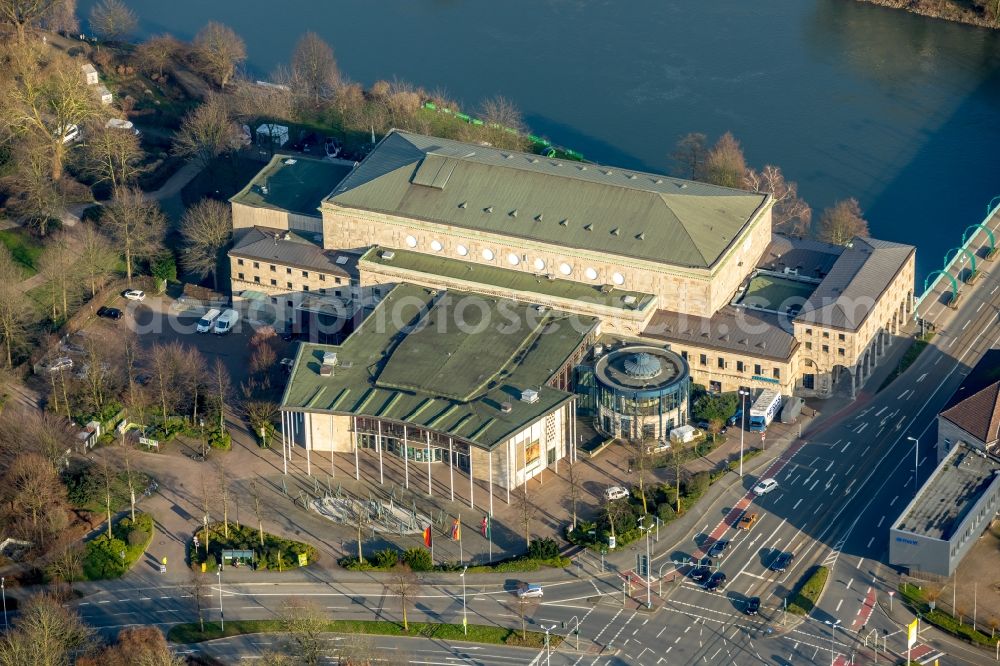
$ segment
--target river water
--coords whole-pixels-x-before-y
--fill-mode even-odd
[[[1000,146],[1000,34],[846,0],[770,0],[763,2],[672,0],[288,0],[267,3],[231,0],[128,0],[140,17],[143,35],[165,31],[188,40],[208,19],[226,22],[247,40],[251,70],[265,74],[288,59],[297,39],[306,30],[313,29],[333,45],[344,74],[363,83],[398,77],[431,89],[440,88],[471,110],[485,97],[501,94],[517,102],[532,130],[599,162],[657,171],[670,169],[669,153],[679,135],[698,130],[714,137],[729,129],[742,141],[750,165],[779,164],[816,210],[849,195],[859,199],[876,237],[917,244],[920,276],[939,267],[944,250],[959,243],[963,228],[982,220],[988,202],[1000,192],[997,164]],[[84,17],[94,1],[84,0],[79,4]]]

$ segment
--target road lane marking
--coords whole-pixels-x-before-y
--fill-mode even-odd
[[[857,565],[857,569],[859,569],[860,571],[863,561],[864,563],[864,557],[860,558]]]
[[[865,449],[862,455],[863,456],[867,454],[871,447],[869,444]]]
[[[855,430],[856,433],[860,433],[868,426],[868,422],[864,422],[857,430]]]
[[[925,377],[926,377],[928,373],[924,372],[926,373],[921,374],[919,378],[916,380],[918,384],[919,383],[922,382]]]
[[[851,586],[853,583],[854,579],[852,577],[847,583],[845,587],[846,587],[846,589],[850,590]]]
[[[819,479],[816,479],[813,484],[810,488],[810,492],[814,491],[816,486],[819,482]]]
[[[875,537],[873,536],[868,543],[866,547],[867,548],[871,548],[872,545],[875,539]]]
[[[953,337],[947,346],[949,347],[947,348],[951,348],[957,340],[958,339]]]
[[[981,311],[981,310],[985,304],[985,302],[981,303],[980,303],[976,310],[977,313]]]
[[[799,505],[803,500],[803,498],[799,498],[796,502],[793,507],[793,510],[797,509]]]
[[[835,608],[835,613],[839,612],[839,611],[844,600],[842,599],[840,599],[837,604]]]
[[[855,466],[856,465],[852,464],[845,473],[845,476],[849,476],[852,470],[853,470]]]
[[[850,440],[849,442],[847,442],[841,451],[841,453],[845,453],[851,444]]]
[[[832,459],[824,471],[829,472],[834,464],[834,462]]]
[[[820,503],[814,511],[814,515],[818,513],[819,512],[823,505],[821,504]]]
[[[899,496],[897,495],[898,496],[894,496],[894,497],[890,503],[890,506],[893,506],[896,501],[898,500]]]
[[[972,320],[968,320],[962,327],[961,330],[964,331],[968,326],[971,321]],[[977,311],[978,313],[978,310]]]
[[[990,295],[992,295],[997,291],[998,287],[996,286],[991,290]]]

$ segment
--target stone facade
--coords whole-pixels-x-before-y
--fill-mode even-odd
[[[445,256],[464,261],[539,274],[548,274],[586,284],[611,285],[622,289],[652,294],[657,297],[659,308],[703,316],[716,311],[730,300],[740,284],[754,268],[771,240],[771,207],[762,210],[712,269],[685,268],[643,260],[557,246],[547,243],[493,234],[431,222],[343,208],[325,201],[322,207],[324,247],[328,249],[351,249],[360,251],[374,245]]]
[[[322,233],[323,227],[322,220],[317,216],[309,216],[275,209],[251,206],[234,201],[231,202],[233,226],[234,230],[252,228],[256,226],[274,229],[288,230],[318,234]]]
[[[766,389],[778,390],[784,395],[792,395],[796,382],[796,358],[795,353],[788,359],[772,359],[729,351],[695,346],[687,344],[670,344],[670,348],[687,360],[693,383],[718,391],[728,392],[735,391],[742,387],[748,387],[755,390]]]

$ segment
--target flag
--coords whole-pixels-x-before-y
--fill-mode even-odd
[[[907,626],[907,648],[910,649],[917,642],[918,620],[916,619]]]
[[[424,529],[423,536],[424,543],[426,547],[431,548],[432,546],[432,536],[431,527],[429,526]]]
[[[456,518],[453,522],[451,533],[451,538],[453,541],[457,541],[461,539],[461,528],[459,519]]]
[[[483,517],[481,524],[481,533],[485,538],[489,538],[491,534],[491,529],[490,518],[488,515]]]

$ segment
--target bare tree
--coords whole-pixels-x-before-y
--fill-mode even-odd
[[[416,576],[410,567],[403,563],[399,563],[393,567],[389,585],[392,592],[399,597],[401,607],[403,627],[404,632],[409,632],[408,619],[408,607],[416,593],[417,583]]]
[[[57,539],[48,556],[48,562],[45,568],[46,573],[54,580],[63,582],[68,585],[83,578],[84,547],[82,543],[69,535],[65,534]]]
[[[94,643],[94,630],[85,625],[76,613],[51,596],[41,595],[30,598],[21,610],[14,629],[0,638],[0,663],[4,666],[36,665],[43,666],[70,666],[76,654],[85,653]]]
[[[675,163],[674,174],[684,179],[702,180],[707,156],[707,136],[702,133],[688,133],[679,139],[673,152],[670,156]]]
[[[645,481],[648,471],[651,456],[649,447],[656,441],[641,437],[635,437],[633,440],[633,448],[635,455],[635,467],[637,475],[638,488],[644,514],[648,514],[647,500],[645,490]]]
[[[258,524],[258,531],[261,548],[264,548],[264,536],[262,522],[261,500],[259,490],[257,486],[255,477],[250,479],[249,486],[250,492]]]
[[[127,282],[131,285],[135,262],[152,257],[161,247],[167,224],[166,219],[156,202],[147,200],[138,188],[126,188],[117,191],[112,201],[102,209],[101,225],[116,242],[124,256]]]
[[[96,296],[98,290],[103,287],[118,265],[119,255],[114,251],[108,238],[99,232],[92,223],[84,223],[79,226],[78,238],[79,242],[79,251],[78,260],[80,270],[88,285],[91,298]]]
[[[15,457],[3,478],[2,490],[8,523],[14,532],[44,548],[65,528],[68,523],[66,513],[67,509],[66,490],[52,464],[38,453],[23,453]]]
[[[278,414],[279,408],[277,404],[273,402],[265,400],[258,400],[247,398],[241,402],[241,408],[244,416],[254,433],[261,435],[263,432],[265,438],[273,427],[272,424],[274,417]]]
[[[571,458],[567,463],[567,479],[569,487],[569,494],[572,510],[572,529],[576,530],[577,524],[577,510],[581,492],[581,481],[577,467],[577,462]]]
[[[174,137],[174,154],[193,160],[203,166],[214,158],[234,151],[242,145],[242,134],[240,128],[231,117],[225,101],[217,95],[212,95],[202,104],[186,115]]]
[[[184,247],[181,262],[185,269],[202,278],[211,273],[213,279],[213,287],[218,290],[218,268],[222,253],[232,238],[232,224],[231,209],[229,205],[218,200],[205,198],[186,211],[182,219],[180,232],[184,242]]]
[[[608,500],[604,507],[604,514],[608,521],[612,538],[616,535],[616,530],[618,525],[626,515],[630,513],[628,505],[620,500]]]
[[[32,143],[33,139],[29,138],[27,144],[17,146],[14,151],[13,162],[15,166],[6,188],[10,196],[8,208],[22,219],[26,225],[36,228],[41,235],[46,235],[50,223],[61,216],[65,208],[66,201],[60,184],[53,179],[51,157]]]
[[[174,57],[183,49],[182,44],[173,36],[166,34],[151,36],[136,47],[136,56],[140,68],[147,73],[154,73],[159,77],[163,76],[165,71],[173,62]]]
[[[79,32],[79,22],[76,14],[77,6],[76,0],[57,0],[53,5],[51,11],[45,16],[41,22],[43,28],[50,31],[66,34],[73,34]]]
[[[78,62],[53,49],[46,49],[42,45],[28,44],[8,49],[4,60],[9,82],[0,101],[0,127],[22,135],[22,141],[41,154],[47,156],[52,182],[62,180],[64,163],[68,153],[77,144],[67,136],[72,126],[81,126],[99,114],[99,104],[87,85],[80,71]]]
[[[89,22],[92,30],[104,41],[114,42],[124,39],[134,32],[139,24],[136,14],[120,0],[100,0],[91,10],[89,17]]]
[[[517,150],[523,150],[526,146],[526,140],[524,136],[526,128],[521,112],[511,101],[501,96],[497,96],[483,101],[480,110],[481,119],[484,123],[483,132],[485,140],[495,147]]]
[[[52,322],[58,322],[61,317],[68,317],[70,306],[77,303],[80,292],[80,268],[77,256],[70,248],[70,237],[65,231],[54,234],[43,250],[39,261],[40,272],[45,278],[45,286],[51,311]]]
[[[279,615],[281,625],[288,638],[290,656],[295,657],[295,663],[307,666],[316,666],[323,662],[326,649],[326,642],[323,635],[328,629],[328,622],[319,606],[314,603],[295,598],[288,601],[282,605]]]
[[[93,124],[86,129],[88,138],[81,151],[80,170],[91,177],[97,182],[108,182],[114,190],[131,185],[145,169],[141,163],[143,155],[139,140],[134,131],[124,128],[108,127],[98,124]]]
[[[524,485],[523,484],[514,491],[514,502],[520,524],[523,530],[526,548],[530,546],[530,529],[533,521],[537,513],[537,507],[531,501]]]
[[[809,232],[813,210],[806,202],[798,197],[797,182],[786,181],[780,168],[772,165],[765,165],[760,172],[747,168],[743,186],[754,191],[771,193],[774,203],[772,214],[772,225],[775,232],[793,236],[806,236]]]
[[[31,303],[19,286],[23,276],[21,269],[14,261],[10,252],[5,246],[0,245],[0,339],[3,343],[7,367],[13,367],[14,352],[27,345],[27,326],[30,321]]]
[[[223,90],[233,77],[237,69],[246,59],[246,48],[245,44],[238,34],[226,25],[212,21],[207,24],[196,36],[194,40],[194,51],[200,70],[215,81]]]
[[[518,596],[517,601],[518,611],[521,627],[521,640],[526,642],[526,617],[527,609],[530,603],[529,598],[522,596]]]
[[[149,353],[149,365],[152,376],[151,385],[158,398],[162,421],[166,421],[176,408],[180,392],[184,390],[182,383],[180,367],[184,361],[185,351],[182,345],[176,341],[166,344],[154,344]]]
[[[228,540],[229,536],[228,523],[229,499],[230,499],[229,488],[229,480],[224,461],[222,457],[214,459],[214,464],[217,475],[218,497],[222,505],[222,521],[224,537]]]
[[[292,118],[294,114],[294,100],[290,85],[260,85],[254,80],[238,76],[231,83],[225,99],[228,113],[232,120],[248,122],[261,117]],[[289,80],[290,74],[280,74],[272,79],[277,83]],[[241,136],[236,136],[237,142],[241,141]]]
[[[23,44],[26,40],[27,32],[50,17],[56,7],[60,4],[60,0],[0,0],[0,20],[12,24],[15,28],[18,43]]]
[[[321,103],[329,99],[340,79],[340,75],[332,48],[314,32],[308,31],[302,37],[297,44],[293,53],[291,67],[291,86],[296,96],[306,100],[311,107],[318,108]]]
[[[231,391],[231,383],[229,375],[225,365],[220,358],[216,358],[212,370],[212,386],[213,388],[215,408],[218,414],[218,426],[220,434],[225,433],[225,415],[227,404]]]
[[[708,153],[705,161],[704,176],[704,181],[717,185],[732,188],[739,188],[743,186],[746,167],[744,155],[739,143],[731,133],[725,132]]]
[[[192,597],[195,607],[201,633],[205,633],[204,608],[204,604],[203,597],[205,593],[206,586],[203,574],[193,569],[192,569],[189,576],[188,583],[188,590]],[[206,544],[206,553],[207,551],[207,542]]]
[[[868,222],[863,218],[859,203],[855,198],[845,200],[838,201],[831,207],[824,210],[820,218],[817,232],[820,239],[826,242],[838,245],[845,245],[857,236],[869,236]]]
[[[83,657],[76,662],[77,666],[183,666],[187,663],[184,658],[173,654],[160,630],[150,625],[123,629],[118,633],[116,645],[107,646],[92,656]]]

